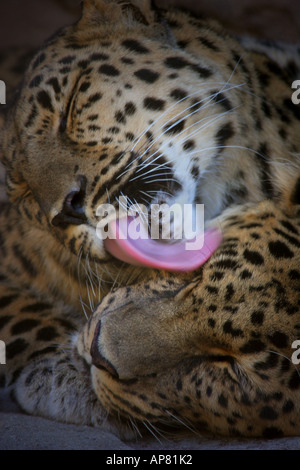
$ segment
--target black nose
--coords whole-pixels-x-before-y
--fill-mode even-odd
[[[61,227],[62,228],[66,227],[69,225],[80,225],[86,223],[87,219],[85,214],[84,207],[85,200],[86,194],[86,183],[87,185],[86,177],[82,175],[78,175],[78,189],[71,191],[66,197],[64,201],[63,206],[61,210],[52,220],[52,225]]]
[[[98,368],[104,370],[114,377],[118,379],[118,374],[116,370],[112,364],[100,353],[98,344],[98,340],[100,335],[101,327],[101,321],[99,321],[95,330],[95,331],[91,347],[90,352],[92,359],[92,364]]]

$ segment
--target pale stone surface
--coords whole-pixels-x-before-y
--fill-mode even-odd
[[[6,395],[0,391],[0,450],[113,450],[117,451],[130,450],[171,450],[175,451],[200,450],[300,450],[300,438],[296,437],[267,440],[253,439],[249,440],[223,439],[208,439],[200,435],[179,439],[165,439],[158,435],[159,441],[154,438],[140,439],[133,441],[123,441],[111,433],[98,428],[61,423],[20,413],[18,409]]]
[[[224,439],[207,439],[200,436],[183,439],[166,440],[160,437],[160,442],[154,439],[147,439],[135,441],[124,442],[112,434],[97,428],[60,423],[36,417],[13,413],[0,413],[0,450],[159,450],[172,450],[176,451],[191,450],[300,450],[300,438],[285,438],[270,440],[246,440]]]

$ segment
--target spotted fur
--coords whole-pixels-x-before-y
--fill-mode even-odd
[[[279,437],[286,435],[300,435],[300,367],[291,359],[295,350],[292,342],[299,339],[300,277],[300,216],[299,205],[287,208],[278,207],[268,200],[254,206],[247,206],[227,213],[226,221],[221,224],[224,235],[223,244],[202,268],[193,273],[181,275],[161,274],[155,279],[122,288],[104,298],[79,337],[78,350],[87,363],[94,366],[91,370],[94,389],[101,402],[112,415],[130,417],[136,424],[155,425],[160,431],[167,424],[185,426],[193,430],[217,435]]]
[[[7,342],[7,363],[3,379],[24,411],[70,422],[100,425],[105,421],[116,430],[122,426],[113,420],[116,414],[145,423],[189,422],[201,430],[224,434],[257,435],[299,434],[298,372],[290,362],[291,342],[297,338],[299,307],[299,109],[291,100],[291,83],[298,78],[300,62],[298,48],[233,38],[217,24],[179,11],[159,11],[147,1],[115,2],[85,0],[81,19],[74,25],[60,30],[34,56],[12,101],[0,119],[2,124],[0,155],[5,169],[8,200],[1,204],[0,338]],[[204,203],[207,223],[219,223],[224,231],[224,243],[203,269],[190,275],[173,276],[123,264],[109,256],[96,234],[98,205],[106,202],[117,205],[121,195],[136,203]]]

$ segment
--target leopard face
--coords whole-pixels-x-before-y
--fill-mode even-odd
[[[158,432],[168,424],[202,432],[236,436],[255,436],[274,437],[299,434],[299,366],[292,362],[293,343],[299,336],[299,227],[299,207],[282,209],[268,200],[255,206],[246,206],[238,211],[228,211],[226,220],[222,224],[224,239],[220,248],[201,269],[191,274],[159,276],[131,287],[123,288],[107,296],[100,304],[79,338],[77,347],[80,354],[91,367],[94,389],[99,399],[112,416],[122,416],[142,429],[151,423]]]
[[[49,231],[73,254],[88,255],[97,261],[111,261],[96,233],[97,224],[101,219],[96,210],[101,204],[112,203],[118,208],[119,196],[126,196],[130,202],[148,206],[152,203],[189,204],[204,203],[207,220],[219,214],[228,204],[259,200],[267,193],[275,195],[277,190],[261,183],[272,178],[265,166],[259,169],[253,155],[262,154],[262,149],[249,151],[254,145],[247,137],[247,129],[261,126],[261,109],[249,91],[244,92],[248,69],[237,65],[244,53],[236,42],[228,37],[228,44],[224,47],[224,35],[216,28],[216,45],[208,47],[193,39],[196,33],[208,34],[201,23],[184,14],[166,13],[167,20],[161,21],[159,13],[151,10],[147,2],[125,6],[98,1],[85,3],[82,18],[73,26],[63,29],[42,48],[32,61],[25,75],[21,89],[9,115],[2,145],[4,163],[7,169],[8,193],[22,216],[43,230]],[[233,52],[223,58],[229,44],[235,52],[236,62],[232,59]]]

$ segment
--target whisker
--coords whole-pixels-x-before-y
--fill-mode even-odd
[[[85,304],[81,298],[80,299],[81,307],[82,307],[84,314],[86,318],[87,321],[89,318],[89,317],[85,309],[86,306],[87,308],[87,305]]]
[[[200,123],[205,120],[210,119],[209,121],[196,128],[193,132],[189,133],[186,137],[186,134],[183,139],[179,140],[178,144],[179,144],[185,140],[189,139],[196,134],[201,131],[205,130],[205,129],[221,119],[228,114],[234,111],[240,107],[236,105],[236,107],[222,113],[217,113],[211,116],[207,116],[199,121],[195,123],[194,123],[184,130],[180,132],[177,136],[179,136],[183,133],[184,133],[189,129]],[[149,164],[149,162],[145,167],[142,163],[140,170],[137,170],[135,174],[145,169]],[[134,180],[139,178],[139,175],[132,178],[128,181],[134,181]],[[172,159],[165,163],[169,165],[171,163],[176,159]],[[150,170],[148,171],[151,172],[155,171],[155,168]],[[151,155],[147,159],[151,158],[151,156],[155,155],[155,153]],[[195,152],[191,152],[190,155],[197,152],[196,150]],[[144,174],[143,176],[142,181],[144,178]],[[161,156],[162,154],[158,155]],[[155,167],[157,168],[160,166]],[[208,149],[207,147],[206,150]]]
[[[175,183],[179,183],[178,182],[175,178],[171,178],[165,179],[166,178],[161,179],[157,178],[158,179],[154,179],[149,181],[144,181],[145,184],[149,184],[161,182],[169,182],[171,181]],[[161,175],[156,175],[159,176]]]
[[[143,131],[137,139],[134,145],[131,150],[132,151],[133,151],[135,147],[142,137],[148,132],[151,127],[155,125],[157,121],[158,121],[167,113],[181,102],[192,97],[192,96],[199,93],[199,90],[196,91],[184,97],[172,105],[163,113],[147,127],[145,131]],[[239,64],[242,59],[242,56],[240,56],[235,65],[235,66],[226,82],[210,82],[210,83],[209,87],[204,87],[200,90],[205,92],[207,88],[210,89],[214,86],[218,86],[218,85],[222,86],[219,93],[223,92],[225,88],[229,84],[235,73]],[[245,84],[240,84],[243,85]]]
[[[151,430],[150,426],[147,425],[146,422],[146,421],[142,421],[143,424],[146,428],[158,442],[162,445],[162,442],[158,437],[155,432]],[[147,423],[150,425],[150,424],[148,420],[147,421]]]
[[[161,126],[158,130],[160,130],[170,122],[174,121],[180,115],[205,101],[208,101],[202,106],[202,110],[205,109],[208,105],[211,106],[216,104],[219,102],[212,103],[210,104],[211,101],[215,99],[217,95],[223,92],[225,87],[228,83],[220,82],[224,85],[220,90],[214,93],[209,96],[204,98],[193,104],[184,109],[171,118]],[[178,105],[181,101],[185,100],[194,95],[199,93],[199,90],[178,101],[172,105],[146,128],[142,135],[138,140],[139,141],[142,136],[146,134],[151,127],[156,123],[167,113],[174,107]],[[120,178],[125,173],[126,173],[136,160],[140,159],[144,154],[140,155],[140,149],[146,145],[144,143],[138,150],[138,156],[126,166],[124,172],[117,176]],[[234,88],[241,87],[245,85],[244,83],[236,85],[232,85],[225,91],[229,91]],[[160,134],[151,144],[150,148],[152,147],[163,134]],[[170,129],[177,124],[188,116],[183,116],[183,118],[172,125]],[[136,142],[131,149],[130,152],[132,152],[136,146],[137,142]],[[196,110],[189,114],[189,116],[197,112],[199,110]],[[218,101],[222,102],[225,98]],[[200,90],[203,92],[206,88]],[[147,147],[146,151],[150,149]],[[208,88],[211,89],[211,86]]]
[[[188,130],[196,125],[197,125],[203,121],[210,119],[210,121],[206,122],[204,125],[197,128],[186,136],[177,142],[179,144],[188,139],[189,139],[199,132],[205,129],[216,122],[217,121],[228,114],[232,113],[232,112],[237,110],[240,106],[237,106],[229,110],[222,113],[216,113],[210,116],[206,116],[199,121],[195,123],[194,123],[176,135],[179,136],[184,133]]]
[[[208,147],[191,152],[190,151],[190,155],[205,152],[203,151],[211,150],[230,149],[236,149],[247,150],[267,160],[267,156],[254,149],[250,147],[238,145],[227,145],[221,146],[223,145],[217,145],[219,146],[214,146]]]
[[[89,272],[89,268],[87,264],[88,254],[86,255],[85,264],[86,281],[86,285],[89,303],[90,311],[93,312],[94,310],[94,305],[90,291],[91,290],[94,297],[95,297],[95,293],[93,283]]]
[[[212,94],[208,97],[202,98],[204,99],[197,101],[199,102],[194,103],[175,115],[170,120],[166,122],[159,128],[158,128],[157,132],[164,128],[170,122],[177,121],[170,126],[169,130],[184,120],[198,112],[198,109],[196,109],[187,115],[184,115],[180,120],[176,120],[177,117],[189,110],[202,103],[203,101],[208,100],[201,108],[201,110],[205,110],[205,109],[220,103],[227,98],[223,98],[217,101],[213,101],[217,96],[219,94],[224,90],[222,89],[217,92]],[[118,174],[118,178],[122,177],[129,169],[133,163],[137,160],[142,158],[149,150],[165,133],[161,133],[155,138],[141,155],[138,151],[138,156],[126,166],[124,172],[119,175]],[[226,92],[236,88],[240,88],[246,84],[239,84],[237,85],[232,85],[229,89],[225,90]],[[145,164],[150,157],[148,156],[144,162]],[[210,116],[206,116],[202,119],[208,119]],[[181,133],[186,131],[185,128]],[[198,123],[194,123],[194,125]]]
[[[117,275],[116,275],[113,283],[111,287],[110,292],[114,292],[112,291],[114,290],[116,285],[118,282],[118,280],[123,269],[123,265],[124,267],[123,263],[122,265],[118,271]],[[117,287],[120,287],[121,285],[121,283],[119,283]]]
[[[176,421],[189,430],[194,434],[199,435],[199,431],[190,425],[189,425],[184,421],[177,416],[172,413],[168,410],[167,409],[164,411]]]
[[[80,271],[80,267],[82,263],[82,259],[83,249],[82,245],[80,245],[78,256],[77,265],[77,272],[79,287],[79,298],[82,309],[86,319],[87,321],[89,317],[86,312],[85,307],[86,304],[84,302],[82,298],[82,284],[81,279],[82,279]]]
[[[161,119],[175,107],[182,102],[194,96],[200,92],[199,90],[196,91],[191,93],[177,101],[166,109],[160,116],[156,119],[138,136],[136,141],[131,149],[132,152],[136,146],[139,142],[151,128],[152,127]],[[201,92],[211,89],[212,87],[219,86],[223,86],[220,91],[224,91],[224,87],[228,84],[232,77],[234,72],[235,72],[236,66],[234,70],[231,74],[228,81],[226,82],[210,82],[209,86],[201,88]]]
[[[107,203],[110,204],[110,197],[109,192],[107,187],[106,189],[107,199]]]
[[[147,173],[140,175],[139,175],[135,177],[130,179],[129,182],[130,182],[134,181],[138,179],[138,180],[142,181],[149,177],[156,176],[166,176],[166,174],[165,172],[159,173],[155,173],[155,170],[158,170],[159,167],[156,168],[148,171],[147,172]],[[154,176],[153,174],[154,172]],[[149,175],[151,176],[148,176]]]
[[[152,193],[156,195],[158,194],[158,192],[155,190],[148,190],[147,192],[145,191],[139,190],[139,193],[143,194],[147,197],[150,197],[151,192]],[[160,190],[159,192],[160,195],[165,195],[170,197],[174,196],[172,194],[164,190]]]
[[[134,419],[130,417],[129,419],[133,429],[134,429],[137,436],[138,434],[141,439],[143,437],[139,429],[139,428],[134,421]]]
[[[300,371],[297,369],[296,364],[293,363],[290,357],[287,356],[282,353],[281,353],[277,351],[270,350],[266,350],[266,352],[268,352],[276,354],[280,356],[281,356],[286,359],[292,364],[293,364],[294,367],[299,377],[300,377]]]
[[[154,159],[147,162],[148,159],[155,155],[156,151],[153,153],[152,153],[150,157],[146,157],[148,158],[142,162],[141,162],[140,166],[141,167],[136,170],[135,174],[140,172],[142,171],[149,166],[154,166],[153,170],[151,171],[155,171],[155,169],[160,167],[164,167],[167,169],[171,170],[171,168],[167,165],[169,165],[171,161],[169,161],[162,163],[158,165],[155,165],[155,162],[160,159],[163,155],[163,153],[159,153]]]

